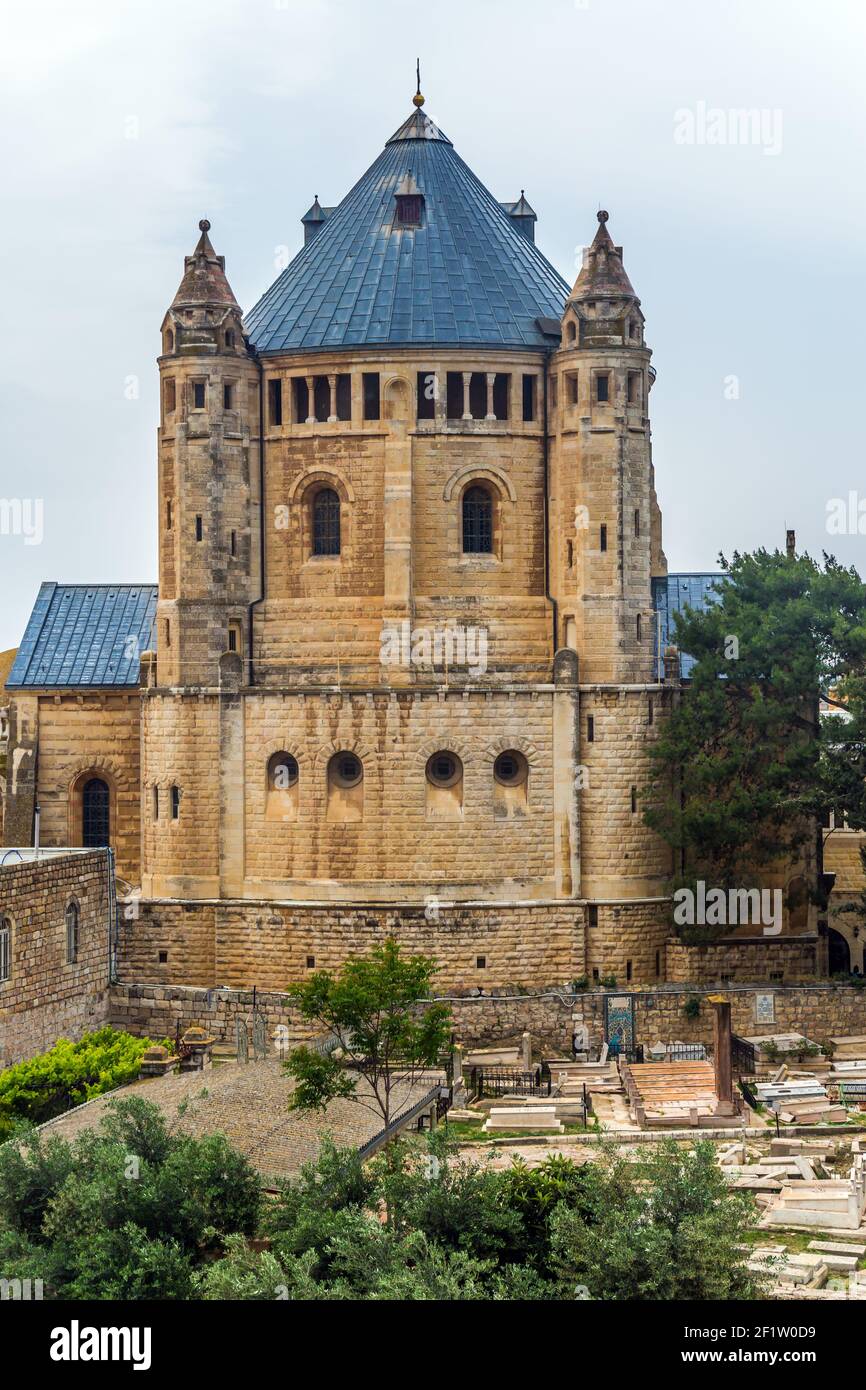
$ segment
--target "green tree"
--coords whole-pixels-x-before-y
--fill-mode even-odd
[[[742,884],[744,873],[775,861],[790,861],[816,833],[815,816],[843,793],[852,824],[866,827],[866,746],[862,673],[866,667],[866,587],[856,572],[825,556],[821,566],[806,555],[794,557],[760,550],[754,554],[735,554],[718,586],[718,600],[705,611],[676,615],[676,642],[695,659],[689,682],[651,748],[653,771],[644,818],[677,852],[674,884],[693,887],[697,877],[709,875],[722,888]],[[853,717],[830,728],[818,718],[819,693],[835,689],[850,703]]]
[[[692,1153],[679,1149],[674,1141],[665,1141],[639,1163],[611,1155],[588,1170],[584,1207],[557,1206],[551,1217],[551,1250],[564,1298],[575,1288],[585,1287],[594,1300],[713,1300],[750,1299],[762,1296],[760,1282],[746,1268],[747,1255],[739,1248],[756,1222],[756,1211],[750,1195],[730,1190],[718,1165],[711,1141],[699,1142]]]
[[[294,1049],[284,1065],[296,1083],[290,1105],[301,1110],[323,1110],[335,1099],[344,1098],[373,1111],[387,1127],[393,1117],[394,1090],[404,1094],[419,1072],[434,1065],[449,1040],[451,1014],[446,1004],[428,1003],[436,964],[425,956],[403,956],[396,941],[390,939],[366,956],[348,960],[336,976],[326,971],[315,972],[307,981],[289,986],[288,992],[304,1018],[323,1029],[342,1057],[305,1046]],[[359,1086],[360,1077],[367,1083],[365,1089]]]

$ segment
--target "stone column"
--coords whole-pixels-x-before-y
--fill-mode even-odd
[[[462,372],[463,388],[463,407],[462,418],[464,421],[472,419],[470,396],[470,392],[471,372]]]
[[[384,537],[384,587],[383,624],[389,627],[412,619],[412,457],[413,441],[406,416],[409,409],[405,391],[393,389],[393,383],[386,409],[388,436],[385,446],[384,509],[383,521]],[[409,685],[413,678],[412,668],[401,664],[388,666],[387,678],[389,685]]]
[[[306,376],[306,381],[308,392],[308,414],[305,423],[310,424],[315,423],[315,396],[314,392],[315,380],[314,376]]]
[[[494,389],[495,373],[486,372],[487,398],[487,407],[486,420],[491,421],[496,419],[493,396]]]
[[[239,653],[224,653],[219,661],[220,684],[219,709],[219,885],[221,897],[242,897],[244,875],[244,721],[243,698],[240,692],[243,676],[243,662]]]
[[[721,1115],[732,1115],[737,1113],[737,1108],[734,1102],[731,1052],[732,1044],[731,1005],[727,997],[723,995],[708,996],[708,1001],[714,1009],[714,1059],[715,1089],[718,1102],[715,1112]]]
[[[577,653],[564,648],[557,653],[554,661],[553,744],[554,787],[553,792],[555,897],[570,898],[580,894],[579,815],[579,702]],[[575,968],[582,967],[582,960],[575,959]]]
[[[336,374],[328,374],[329,396],[329,408],[328,423],[337,423],[336,390]]]

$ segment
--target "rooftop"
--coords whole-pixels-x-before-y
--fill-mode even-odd
[[[550,345],[535,320],[542,318],[560,320],[570,287],[522,230],[518,220],[485,187],[454,150],[453,143],[415,103],[415,110],[386,143],[384,150],[336,208],[322,208],[317,198],[303,220],[320,228],[245,318],[245,329],[258,353],[347,348],[369,344],[523,348]],[[399,223],[395,195],[414,184],[423,201],[417,225]],[[535,216],[521,194],[520,207],[530,219]]]
[[[157,586],[150,584],[130,584],[62,585],[52,581],[42,584],[6,685],[8,690],[53,687],[138,687],[141,653],[152,645],[152,633],[156,610]]]

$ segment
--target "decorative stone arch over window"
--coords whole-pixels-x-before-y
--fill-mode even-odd
[[[304,773],[304,754],[293,742],[289,741],[268,755],[265,765],[265,817],[266,821],[287,822],[298,820],[301,782]]]
[[[504,736],[487,746],[484,757],[489,769],[493,816],[498,819],[517,819],[525,817],[530,813],[530,787],[533,767],[538,763],[538,753],[534,744],[520,738]]]
[[[99,847],[103,844],[113,845],[116,841],[117,817],[117,788],[125,780],[120,769],[110,762],[90,765],[77,773],[69,784],[67,800],[67,819],[70,844],[74,846]],[[97,845],[97,832],[104,824],[107,829],[107,838]],[[97,783],[103,783],[107,794],[100,793]]]
[[[355,500],[355,495],[350,483],[338,470],[328,467],[317,467],[301,474],[295,481],[289,493],[290,504],[300,508],[300,533],[303,562],[338,562],[347,555],[351,544],[351,507]],[[339,512],[337,524],[338,549],[316,553],[316,498],[326,492],[335,494],[339,503]]]
[[[460,553],[464,561],[476,562],[480,559],[502,560],[503,526],[503,514],[506,503],[513,505],[518,500],[514,487],[509,477],[500,469],[490,465],[479,467],[469,465],[457,470],[447,482],[443,491],[444,501],[457,506],[457,533],[460,539]],[[468,515],[467,500],[477,491],[487,495],[490,505],[488,518],[480,517],[476,507],[473,515]],[[489,533],[479,542],[479,528],[486,533],[489,527]]]
[[[362,820],[364,812],[365,783],[374,766],[373,752],[368,746],[348,738],[345,742],[335,741],[319,748],[316,755],[317,775],[323,774],[326,803],[326,820],[330,822],[356,822]]]
[[[424,778],[426,816],[430,819],[461,819],[463,815],[465,770],[472,762],[475,755],[474,747],[444,730],[441,736],[427,740],[419,749],[419,762]],[[450,761],[450,768],[444,765]]]
[[[414,392],[407,379],[399,375],[394,375],[383,382],[382,396],[384,407],[384,418],[392,424],[407,426],[413,418],[413,404]]]

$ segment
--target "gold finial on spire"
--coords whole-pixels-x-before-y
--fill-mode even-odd
[[[413,99],[413,104],[419,109],[423,106],[425,99],[421,93],[420,86],[420,59],[416,59],[416,79],[417,77],[416,93]]]

